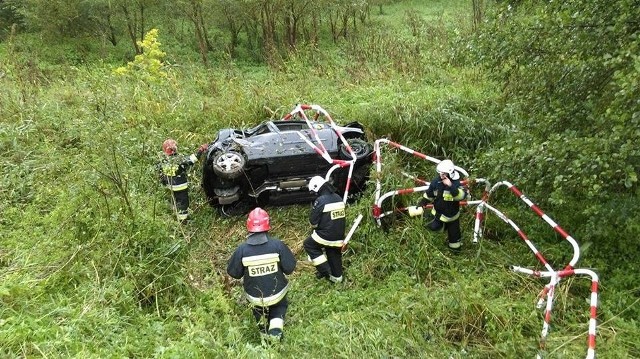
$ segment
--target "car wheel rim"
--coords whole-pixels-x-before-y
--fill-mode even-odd
[[[226,171],[231,171],[235,169],[241,168],[242,162],[238,154],[228,153],[219,157],[216,163],[218,166]]]
[[[358,159],[359,158],[367,154],[368,152],[368,145],[366,142],[359,140],[354,140],[349,142],[349,144],[351,148]]]
[[[357,157],[358,156],[365,154],[366,148],[366,144],[362,144],[362,143],[357,142],[353,144],[352,143],[351,147]]]

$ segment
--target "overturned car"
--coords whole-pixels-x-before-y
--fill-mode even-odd
[[[314,176],[328,177],[330,182],[345,199],[354,198],[364,190],[371,169],[373,146],[367,142],[363,126],[356,121],[343,126],[336,125],[333,121],[324,122],[309,120],[305,115],[304,119],[293,119],[271,120],[265,121],[255,127],[246,129],[223,129],[219,131],[215,140],[209,145],[203,167],[203,176],[202,183],[204,191],[210,204],[220,209],[223,214],[231,215],[245,213],[256,206],[279,205],[308,202],[314,198],[308,191],[308,182]]]

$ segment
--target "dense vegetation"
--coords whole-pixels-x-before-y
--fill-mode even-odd
[[[175,137],[184,153],[195,149],[221,127],[251,125],[265,118],[280,118],[298,102],[320,104],[340,122],[360,120],[375,138],[386,137],[432,156],[451,158],[476,177],[513,182],[581,244],[580,268],[591,268],[601,276],[596,353],[605,358],[639,357],[640,287],[637,282],[640,231],[637,175],[640,168],[640,5],[637,0],[507,1],[273,1],[257,0],[103,1],[1,0],[0,13],[0,142],[3,150],[0,197],[0,355],[4,357],[446,357],[519,357],[536,355],[543,317],[533,304],[546,281],[510,272],[509,264],[543,269],[512,229],[495,216],[488,215],[484,239],[472,246],[473,208],[466,210],[462,220],[466,246],[459,255],[447,252],[443,236],[427,232],[418,220],[398,216],[386,233],[369,220],[362,223],[345,257],[346,283],[336,286],[316,282],[300,244],[309,232],[306,206],[270,208],[274,234],[286,241],[301,261],[292,277],[291,305],[285,325],[286,339],[280,346],[262,345],[239,287],[225,276],[226,260],[245,235],[244,218],[224,218],[206,205],[196,170],[192,179],[193,221],[178,225],[166,205],[166,195],[153,173],[163,138]],[[586,351],[590,282],[585,277],[569,277],[558,288],[544,355],[548,357],[581,357]],[[520,226],[555,268],[562,268],[572,256],[570,246],[510,193],[500,189],[491,202]],[[390,153],[383,182],[389,188],[412,186],[400,171],[432,175],[432,166]],[[349,208],[349,219],[371,212],[373,188]]]

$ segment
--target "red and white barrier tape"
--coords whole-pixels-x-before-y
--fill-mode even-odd
[[[310,141],[302,132],[298,131],[298,135],[317,153],[329,163],[334,165],[324,177],[328,180],[335,169],[349,166],[345,187],[343,202],[347,201],[349,191],[355,163],[357,159],[356,155],[353,150],[344,137],[338,126],[333,120],[327,111],[317,105],[311,105],[299,104],[289,113],[282,120],[288,120],[297,115],[303,118],[311,132],[318,145]],[[328,121],[331,128],[336,133],[351,156],[353,160],[341,160],[331,158],[326,148],[322,142],[318,134],[304,111],[311,110],[316,111],[315,120],[321,114],[325,116]]]
[[[563,229],[549,217],[535,204],[530,200],[516,187],[512,184],[506,181],[502,181],[495,184],[490,190],[489,195],[495,191],[499,187],[503,185],[507,186],[516,196],[524,202],[541,218],[546,222],[558,233],[572,245],[573,249],[573,256],[566,268],[574,268],[579,258],[579,244]]]
[[[550,288],[548,293],[552,293],[556,284],[560,278],[576,275],[587,275],[591,277],[590,315],[589,323],[587,344],[588,346],[586,358],[591,359],[595,358],[595,344],[596,340],[598,293],[598,287],[599,279],[596,273],[588,269],[566,269],[555,272],[553,271],[547,271],[543,272],[517,266],[513,266],[512,271],[528,274],[537,277],[550,277],[551,278]],[[550,314],[545,313],[545,326],[543,326],[543,335],[546,336],[545,327],[548,331],[548,325],[550,317]],[[550,306],[547,304],[548,311],[550,312]],[[549,297],[549,302],[552,300]]]

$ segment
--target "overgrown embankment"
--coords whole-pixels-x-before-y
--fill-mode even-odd
[[[185,153],[208,141],[219,127],[251,125],[267,117],[278,118],[302,102],[322,105],[339,122],[357,120],[366,125],[372,138],[385,137],[436,157],[450,156],[475,177],[512,181],[582,243],[581,265],[592,267],[602,275],[597,353],[607,357],[636,357],[638,286],[633,275],[638,228],[633,223],[637,185],[622,186],[598,207],[581,201],[584,187],[567,185],[544,165],[563,157],[536,148],[546,135],[523,126],[528,118],[543,118],[543,112],[519,108],[504,95],[502,82],[457,56],[451,41],[469,29],[450,26],[446,17],[398,4],[372,22],[394,17],[406,20],[391,27],[372,27],[358,40],[321,52],[303,49],[276,68],[221,62],[211,69],[186,62],[144,70],[145,78],[118,75],[114,70],[126,63],[72,66],[49,63],[47,48],[32,37],[17,37],[3,45],[0,66],[0,142],[3,149],[0,199],[2,236],[0,240],[0,353],[4,356],[81,357],[273,357],[326,356],[327,350],[335,357],[521,357],[536,353],[543,317],[533,304],[545,281],[511,273],[506,265],[541,266],[513,230],[495,216],[487,216],[486,235],[477,246],[471,245],[473,209],[465,210],[462,221],[466,247],[458,256],[446,251],[443,236],[426,231],[419,220],[399,216],[387,233],[365,219],[345,256],[346,283],[335,287],[316,282],[300,244],[309,231],[305,206],[270,208],[274,234],[289,244],[301,262],[293,275],[285,342],[279,347],[262,347],[238,285],[224,279],[226,260],[245,235],[244,218],[222,218],[205,204],[196,171],[192,179],[193,221],[180,227],[166,206],[166,195],[157,183],[154,167],[163,138],[175,137]],[[590,283],[584,278],[569,278],[558,287],[547,346],[549,357],[573,357],[585,354]],[[570,260],[571,248],[511,194],[498,193],[494,203],[520,225],[556,269]],[[392,188],[412,186],[399,175],[402,170],[430,177],[433,167],[409,157],[388,154],[383,183]],[[373,185],[360,201],[349,208],[348,219],[371,212]],[[626,261],[615,262],[607,248],[619,254],[624,243]],[[581,183],[590,182],[575,170],[571,176]],[[171,48],[161,48],[175,59]]]

